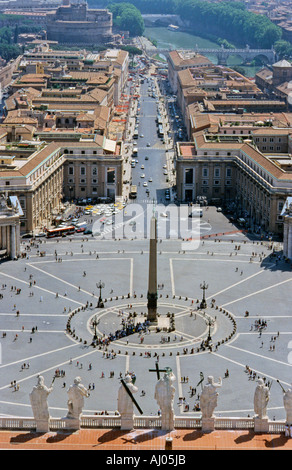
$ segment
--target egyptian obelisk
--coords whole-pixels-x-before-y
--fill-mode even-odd
[[[149,262],[148,285],[148,290],[147,297],[148,301],[147,305],[148,311],[147,319],[153,323],[157,321],[157,300],[158,296],[157,291],[157,220],[153,213],[150,225],[150,239]]]

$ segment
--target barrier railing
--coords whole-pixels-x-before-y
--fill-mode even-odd
[[[111,428],[119,429],[121,425],[121,419],[120,415],[103,415],[84,415],[81,417],[80,428],[86,429]],[[254,418],[242,418],[238,417],[230,418],[215,417],[214,430],[254,430]],[[34,418],[20,417],[0,417],[0,430],[36,430],[36,422]],[[175,416],[174,421],[174,429],[195,429],[200,430],[202,426],[202,422],[200,417],[192,416]],[[134,429],[159,429],[161,426],[161,416],[134,416]],[[50,418],[50,431],[67,430],[68,419],[64,418]],[[285,433],[285,421],[268,421],[268,432],[274,434]]]

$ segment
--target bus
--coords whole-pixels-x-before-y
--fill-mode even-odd
[[[189,217],[203,217],[203,210],[200,208],[195,208],[190,212]]]
[[[163,129],[162,125],[159,125],[158,128],[158,135],[159,137],[163,137],[164,135]]]
[[[137,187],[136,185],[132,185],[130,188],[129,198],[130,197],[132,199],[136,198],[137,196]]]
[[[75,226],[66,226],[64,227],[60,227],[53,229],[49,229],[46,234],[47,238],[49,238],[61,236],[65,236],[69,234],[74,234],[75,232]]]

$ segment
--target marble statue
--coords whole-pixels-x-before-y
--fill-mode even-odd
[[[257,382],[258,384],[255,391],[254,398],[254,410],[257,417],[261,419],[266,419],[267,417],[267,406],[269,401],[270,395],[269,387],[265,385],[263,379],[259,379]]]
[[[292,426],[292,389],[290,388],[286,391],[284,391],[283,398],[284,407],[286,412],[286,423],[290,426]]]
[[[130,396],[127,392],[123,384],[121,384],[118,393],[118,410],[121,416],[121,429],[125,430],[125,429],[129,430],[133,429],[134,425],[134,405],[133,401]],[[131,375],[127,374],[124,380],[124,382],[127,388],[132,395],[138,391],[138,387],[133,384]]]
[[[200,406],[202,414],[202,418],[214,418],[213,414],[215,409],[217,405],[217,399],[218,395],[217,388],[222,387],[222,380],[220,377],[218,383],[215,383],[213,376],[209,376],[207,384],[203,388],[200,398]]]
[[[125,389],[126,388],[122,385],[121,385],[118,392],[118,410],[121,415],[126,414],[133,414],[134,412],[134,404],[129,395]],[[128,389],[132,394],[137,393],[138,389],[132,382],[132,378],[130,374],[127,374],[124,381]]]
[[[49,431],[49,421],[50,417],[49,412],[47,400],[48,395],[53,391],[53,387],[49,388],[45,386],[43,376],[38,376],[38,381],[36,386],[34,386],[32,391],[29,396],[30,396],[30,400],[32,408],[34,418],[37,424],[37,431],[45,432]]]
[[[161,430],[170,430],[174,429],[174,411],[173,407],[175,391],[175,388],[172,383],[174,382],[175,378],[174,374],[169,367],[167,371],[162,378],[160,378],[156,385],[154,398],[155,398],[157,402],[161,412]]]
[[[68,409],[67,418],[79,420],[81,416],[84,403],[84,397],[89,397],[89,393],[87,389],[82,385],[80,377],[76,377],[72,386],[70,386],[67,392],[68,394],[68,402],[67,400]]]

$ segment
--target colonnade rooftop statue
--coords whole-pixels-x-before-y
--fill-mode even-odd
[[[154,398],[159,406],[160,428],[164,431],[171,431],[175,428],[174,399],[176,390],[174,384],[176,378],[171,369],[166,366],[163,377],[159,377],[155,387]],[[121,421],[120,429],[131,430],[135,427],[134,405],[142,415],[143,413],[133,395],[138,392],[138,388],[133,382],[131,374],[127,373],[118,390],[117,406]],[[50,414],[47,399],[53,388],[53,381],[50,387],[45,387],[43,376],[37,376],[37,384],[29,395],[37,432],[48,432],[50,428]],[[62,423],[62,428],[68,429],[75,430],[80,429],[85,397],[89,397],[89,392],[81,382],[81,377],[76,377],[72,386],[67,390],[68,396],[68,414],[63,418],[59,418]],[[217,405],[218,393],[217,389],[222,387],[222,378],[215,382],[213,376],[209,376],[206,383],[203,387],[200,400],[202,431],[209,432],[215,429],[216,418],[214,412]],[[254,432],[268,432],[268,424],[267,407],[270,396],[270,388],[259,378],[254,395]],[[278,380],[283,392],[283,402],[286,415],[285,423],[292,438],[292,388],[285,390]]]

